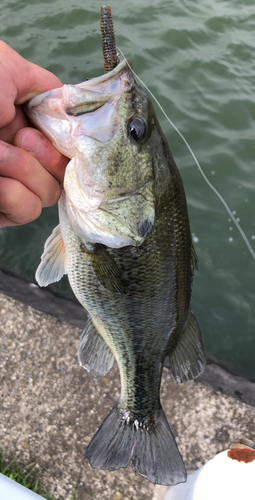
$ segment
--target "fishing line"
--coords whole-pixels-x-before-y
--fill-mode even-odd
[[[192,149],[183,135],[167,115],[163,108],[157,99],[146,85],[135,72],[130,65],[122,51],[117,47],[117,49],[120,53],[126,62],[128,66],[136,77],[142,84],[147,91],[153,98],[165,117],[176,131],[179,135],[185,144],[193,158],[197,166],[200,173],[204,179],[207,184],[218,197],[222,203],[236,226],[244,241],[254,260],[255,260],[255,253],[247,237],[225,200],[216,188],[212,184],[207,177],[197,159]]]

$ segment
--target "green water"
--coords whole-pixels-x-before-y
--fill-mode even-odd
[[[236,215],[255,250],[255,148],[254,133],[255,111],[254,97],[255,79],[255,7],[253,1],[181,0],[148,1],[140,0],[126,2],[115,0],[111,1],[117,44],[132,61],[134,69],[155,94],[166,111],[191,145],[209,179],[220,192]],[[185,145],[158,110],[160,121],[182,176],[187,196],[192,234],[199,259],[199,269],[194,278],[192,306],[201,328],[207,354],[228,368],[255,380],[255,263],[221,203],[205,183]],[[103,73],[99,16],[101,2],[94,1],[46,0],[2,0],[0,32],[2,39],[26,58],[52,71],[65,83],[76,83]],[[22,228],[8,228],[0,230],[0,267],[9,269],[32,280],[41,255],[45,239],[57,223],[57,212],[55,208],[45,210],[37,221]],[[66,282],[57,289],[67,290]]]

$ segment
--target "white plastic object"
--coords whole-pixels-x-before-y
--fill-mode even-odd
[[[238,500],[242,499],[249,500],[255,500],[255,458],[252,462],[247,463],[229,458],[228,453],[229,449],[218,454],[201,468],[196,471],[189,474],[186,482],[169,488],[164,500]]]
[[[42,500],[42,497],[23,486],[6,476],[0,473],[0,499],[3,500]]]

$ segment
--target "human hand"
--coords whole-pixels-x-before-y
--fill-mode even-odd
[[[36,65],[25,60],[5,43],[0,41],[0,227],[20,225],[33,221],[39,216],[43,207],[51,206],[58,201],[64,176],[65,167],[69,160],[56,150],[48,139],[40,132],[32,127],[21,106],[25,102],[30,98],[45,91],[62,86],[61,82],[55,75]]]

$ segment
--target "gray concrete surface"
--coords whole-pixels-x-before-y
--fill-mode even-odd
[[[70,500],[72,486],[78,480],[76,500],[163,500],[167,488],[153,485],[133,473],[131,467],[114,472],[92,470],[84,456],[87,445],[118,397],[120,388],[119,374],[116,364],[106,377],[97,380],[78,366],[76,355],[81,329],[0,293],[0,443],[7,451],[7,459],[18,455],[20,463],[36,462],[41,473],[41,479],[52,495],[58,500]],[[223,393],[199,383],[192,382],[182,385],[176,384],[168,370],[164,369],[161,392],[162,401],[164,409],[184,460],[187,470],[195,470],[215,455],[243,437],[255,440],[255,409],[250,406]],[[249,388],[253,397],[254,383]]]

